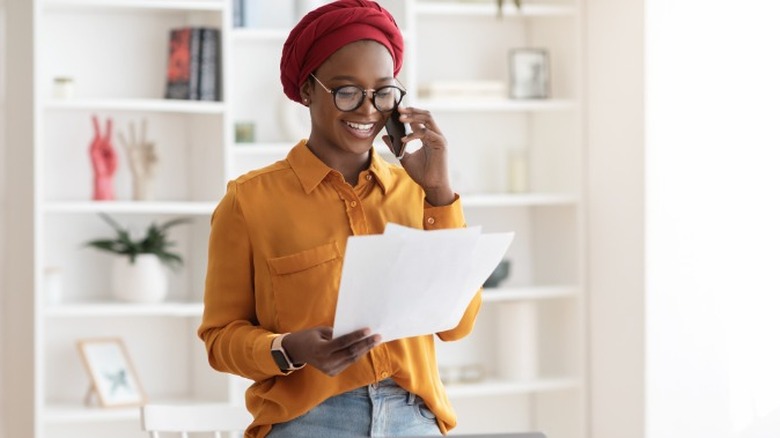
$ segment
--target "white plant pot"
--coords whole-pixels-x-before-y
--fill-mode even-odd
[[[157,256],[153,254],[143,254],[136,256],[134,265],[130,263],[129,257],[116,257],[113,263],[111,283],[111,290],[114,297],[122,301],[144,303],[154,303],[164,301],[168,291],[168,279],[165,267]]]

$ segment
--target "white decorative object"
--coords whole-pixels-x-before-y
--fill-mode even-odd
[[[57,99],[69,99],[75,97],[75,83],[72,77],[55,77],[54,80],[53,97]]]
[[[419,96],[434,99],[472,99],[476,98],[499,99],[505,98],[507,93],[507,86],[503,81],[491,80],[461,80],[457,81],[447,80],[435,80],[422,85],[419,89]]]
[[[44,286],[47,305],[57,305],[61,303],[63,299],[62,280],[62,271],[61,267],[51,266],[44,269]]]
[[[510,97],[517,99],[530,99],[545,98],[549,97],[549,64],[547,51],[543,49],[522,48],[510,50]]]
[[[156,149],[155,144],[147,140],[147,120],[143,118],[141,124],[140,140],[136,137],[135,123],[131,121],[129,127],[129,141],[122,132],[118,132],[118,136],[119,140],[127,154],[128,160],[132,174],[133,184],[133,200],[140,201],[149,201],[154,199],[154,183],[159,163],[159,156]]]
[[[504,303],[499,309],[499,325],[502,329],[498,339],[498,374],[500,378],[512,381],[529,381],[535,379],[538,375],[538,360],[537,303],[532,301],[520,301],[518,302]]]
[[[135,257],[135,263],[130,263],[129,257],[115,257],[113,262],[111,283],[113,296],[122,301],[144,303],[156,303],[164,300],[168,292],[168,279],[165,267],[161,262],[158,256],[153,254],[140,254]]]
[[[524,150],[511,150],[507,161],[509,166],[508,172],[509,174],[509,191],[516,193],[523,193],[528,191],[528,161],[527,152]]]

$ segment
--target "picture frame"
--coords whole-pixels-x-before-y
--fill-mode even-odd
[[[511,98],[516,99],[541,99],[548,98],[550,94],[550,67],[549,58],[547,50],[539,48],[516,48],[510,50],[509,57],[510,82],[509,93]]]
[[[77,344],[80,355],[89,375],[91,384],[86,403],[96,394],[100,404],[104,407],[126,407],[143,405],[146,401],[146,395],[141,385],[125,345],[121,338],[95,338],[78,340]]]

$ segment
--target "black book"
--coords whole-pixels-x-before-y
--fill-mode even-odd
[[[221,91],[220,34],[220,30],[216,28],[201,28],[201,35],[200,60],[198,95],[199,100],[214,101],[219,101],[221,98]]]

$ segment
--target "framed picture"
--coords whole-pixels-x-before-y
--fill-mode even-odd
[[[102,338],[98,339],[84,339],[77,342],[81,357],[90,377],[91,384],[90,395],[96,394],[101,405],[106,407],[119,406],[138,406],[144,404],[146,397],[131,362],[125,346],[122,340],[118,338]]]
[[[547,50],[542,49],[520,48],[510,50],[509,60],[510,66],[510,97],[518,99],[536,99],[549,97],[549,63]]]

